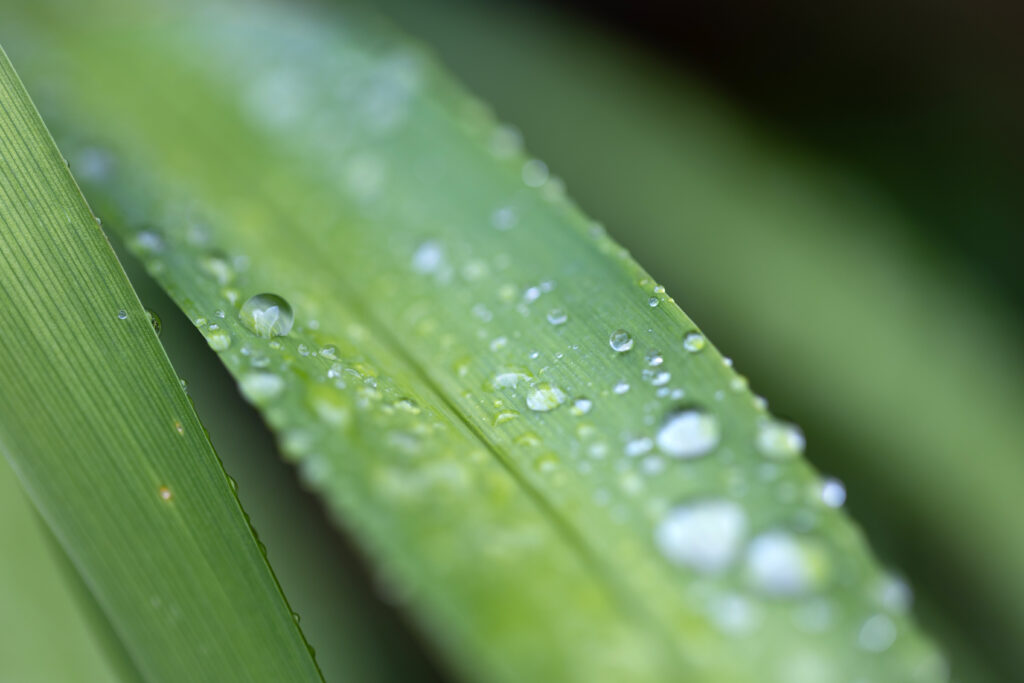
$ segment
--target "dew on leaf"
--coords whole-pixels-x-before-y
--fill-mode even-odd
[[[677,458],[693,458],[709,454],[718,444],[721,437],[721,429],[716,416],[697,408],[683,408],[675,410],[668,415],[657,434],[656,441],[659,449],[664,453]]]
[[[250,297],[243,305],[239,314],[240,321],[251,331],[261,337],[269,339],[275,336],[285,336],[291,331],[294,319],[292,308],[288,302],[281,297],[271,293],[261,293]]]
[[[686,504],[673,508],[658,524],[655,534],[655,538],[658,548],[667,559],[674,564],[691,568],[704,573],[720,572],[730,565],[739,551],[746,533],[747,515],[737,503],[722,499],[715,499]]]

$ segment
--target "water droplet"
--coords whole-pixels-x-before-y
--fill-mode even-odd
[[[622,395],[628,392],[630,388],[629,383],[624,381],[618,381],[613,387],[613,393],[617,395]]]
[[[655,538],[658,547],[664,556],[672,563],[706,573],[722,571],[729,566],[737,554],[746,533],[747,519],[745,512],[738,504],[727,500],[708,500],[676,507],[665,516],[656,529]]]
[[[507,409],[498,412],[493,419],[493,425],[496,426],[513,420],[519,417],[518,411]]]
[[[410,414],[415,415],[419,414],[421,412],[421,408],[416,402],[409,398],[405,397],[401,397],[395,401],[393,405],[397,409]]]
[[[562,404],[566,399],[566,394],[559,388],[546,382],[542,382],[531,388],[526,399],[527,405],[532,411],[544,412],[552,410]]]
[[[762,455],[775,459],[783,460],[797,457],[803,452],[805,445],[804,435],[796,425],[776,420],[765,420],[759,424],[756,439],[756,448]]]
[[[523,181],[527,186],[535,188],[540,187],[547,182],[550,174],[547,165],[541,160],[533,159],[526,162],[523,166],[521,175]]]
[[[591,411],[593,407],[593,402],[589,399],[581,397],[574,400],[570,412],[572,415],[577,417],[585,415]]]
[[[266,403],[279,395],[284,388],[285,382],[280,376],[267,372],[251,372],[241,377],[239,381],[239,387],[244,396],[253,403],[258,405]]]
[[[847,493],[844,485],[840,480],[833,478],[827,478],[821,484],[820,497],[823,503],[828,507],[837,508],[841,507],[845,501]]]
[[[128,315],[127,311],[124,309],[122,309],[118,311],[117,315],[118,319],[123,320],[127,319]]]
[[[557,308],[548,312],[546,318],[549,323],[557,326],[566,323],[568,319],[568,314],[563,309]]]
[[[218,328],[216,329],[208,329],[204,331],[205,338],[210,348],[216,351],[223,351],[229,348],[232,340],[230,334],[222,329]]]
[[[773,531],[760,535],[752,541],[747,551],[746,569],[749,581],[764,594],[775,596],[796,596],[812,591],[823,584],[828,572],[828,558],[820,547],[810,541],[782,531]]]
[[[444,260],[444,254],[442,246],[438,242],[429,240],[422,243],[416,250],[413,255],[411,264],[413,269],[417,272],[423,274],[427,274],[435,272],[440,268]]]
[[[162,330],[162,324],[160,319],[158,315],[153,311],[149,309],[145,309],[150,321],[156,335],[159,336]]]
[[[655,370],[651,368],[645,368],[641,373],[644,380],[654,386],[659,387],[663,386],[671,380],[671,375],[669,372],[662,370]]]
[[[655,350],[651,350],[646,354],[645,358],[648,365],[652,367],[656,367],[662,365],[664,361],[664,357],[660,352]]]
[[[719,422],[715,416],[697,408],[681,408],[669,414],[656,436],[657,445],[662,452],[678,458],[693,458],[708,454],[718,445],[721,435]]]
[[[292,328],[294,318],[291,306],[282,298],[274,294],[262,293],[253,296],[244,303],[239,314],[240,319],[247,328],[261,337],[268,338],[287,335]]]
[[[858,637],[858,644],[865,650],[878,653],[885,651],[893,644],[898,634],[896,625],[891,618],[883,614],[876,614],[865,621],[860,629]]]
[[[224,286],[228,285],[235,278],[235,272],[226,256],[219,253],[208,255],[201,260],[201,266],[204,271],[213,278],[219,285]]]
[[[168,501],[172,499],[173,495],[172,491],[166,486],[159,487],[158,493],[161,499],[165,501]]]
[[[518,216],[514,208],[505,206],[497,209],[491,214],[491,223],[494,228],[498,230],[508,230],[514,227],[518,222]]]
[[[150,231],[143,231],[135,234],[134,243],[137,249],[150,253],[156,253],[161,252],[164,248],[164,242],[162,237],[157,233]]]
[[[683,345],[684,349],[692,353],[700,352],[706,345],[706,339],[700,332],[690,332],[683,337]]]
[[[185,429],[183,423],[179,420],[175,420],[174,425],[175,431],[180,435],[184,435]]]
[[[611,334],[609,340],[609,344],[613,350],[619,353],[624,353],[632,349],[634,343],[630,334],[626,331],[622,329],[618,329]]]
[[[636,457],[644,454],[652,450],[653,446],[653,440],[647,437],[642,437],[631,440],[625,444],[625,454],[630,457]]]
[[[659,304],[659,299],[653,296],[648,299],[648,303],[650,307],[657,307]]]
[[[503,336],[499,336],[494,339],[490,342],[489,347],[492,352],[498,351],[507,347],[508,343],[507,337]]]

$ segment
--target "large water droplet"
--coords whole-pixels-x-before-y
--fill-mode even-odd
[[[282,297],[269,293],[263,293],[252,296],[244,303],[239,314],[240,319],[245,326],[260,337],[268,338],[287,335],[292,328],[294,318],[291,306]]]
[[[656,528],[655,540],[663,555],[674,564],[689,567],[703,573],[718,572],[728,567],[735,557],[746,533],[747,519],[744,510],[736,503],[726,500],[707,500],[677,507],[671,510]]]
[[[763,534],[752,541],[747,551],[746,569],[749,581],[763,593],[774,596],[794,596],[804,594],[818,588],[826,579],[828,571],[828,558],[824,551],[812,542],[782,531],[774,531]]]
[[[669,455],[680,458],[692,458],[704,455],[712,451],[719,443],[721,436],[720,426],[716,416],[696,408],[683,408],[670,413],[657,434],[656,441],[660,450]]]
[[[550,411],[563,403],[566,399],[566,395],[561,389],[548,383],[540,383],[533,387],[529,392],[527,396],[527,406],[532,410],[542,412]]]
[[[756,447],[761,454],[771,458],[783,460],[797,457],[804,451],[805,441],[803,434],[797,426],[792,424],[775,420],[765,420],[759,424],[756,439]]]
[[[619,353],[624,353],[633,348],[634,341],[631,336],[626,330],[618,329],[611,334],[609,340],[609,344],[613,350]]]

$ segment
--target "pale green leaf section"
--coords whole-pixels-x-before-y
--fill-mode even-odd
[[[5,55],[0,52],[0,330],[0,448],[116,630],[136,666],[149,681],[320,680],[318,671],[217,459],[153,331],[152,326]]]
[[[24,683],[49,683],[56,681],[102,683],[113,683],[118,680],[116,673],[107,663],[86,621],[74,604],[74,597],[47,544],[47,539],[30,503],[23,494],[11,468],[4,462],[0,462],[0,548],[4,552],[0,564],[0,654],[0,680]],[[53,656],[54,643],[60,643],[61,657]]]
[[[109,224],[124,236],[199,328],[280,437],[284,452],[385,569],[395,592],[463,671],[481,680],[746,681],[944,680],[944,665],[908,617],[905,589],[877,568],[857,530],[823,498],[823,484],[799,456],[800,437],[788,431],[763,432],[772,423],[759,400],[660,287],[570,203],[545,165],[524,156],[518,138],[405,41],[357,12],[290,11],[288,6],[244,4],[131,6],[114,3],[89,14],[23,26],[25,62],[51,87],[53,124],[75,152],[72,163]],[[244,301],[263,291],[290,301],[296,323],[286,336],[262,338],[238,315]],[[666,433],[666,419],[691,410]]]

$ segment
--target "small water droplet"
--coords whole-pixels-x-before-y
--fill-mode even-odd
[[[653,446],[653,440],[648,437],[643,437],[639,438],[633,439],[626,443],[625,450],[625,454],[629,457],[636,457],[644,454],[652,450]]]
[[[552,410],[562,404],[566,399],[566,394],[559,388],[546,382],[542,382],[531,388],[526,399],[527,405],[532,411],[544,412]]]
[[[548,312],[546,318],[549,323],[556,326],[561,325],[567,322],[568,318],[567,312],[559,308],[555,308]]]
[[[507,337],[503,336],[499,336],[494,339],[490,342],[489,347],[492,352],[498,351],[507,347],[508,343]]]
[[[690,332],[683,337],[683,345],[684,349],[692,353],[700,352],[706,345],[706,339],[700,332]]]
[[[162,323],[158,315],[153,311],[149,309],[145,309],[150,321],[156,335],[159,336],[162,330]]]
[[[805,445],[804,435],[796,425],[776,420],[766,420],[759,423],[756,439],[757,450],[763,455],[770,458],[782,460],[795,458],[803,452]]]
[[[274,294],[262,293],[250,297],[243,305],[239,314],[240,319],[247,328],[261,337],[268,339],[275,336],[285,336],[291,331],[294,318],[292,309],[286,300]]]
[[[641,373],[644,380],[654,386],[659,387],[663,386],[671,380],[671,374],[664,370],[657,370],[650,368],[645,368]]]
[[[117,315],[118,319],[123,320],[127,319],[128,315],[127,311],[124,309],[122,309],[118,311]]]
[[[204,331],[205,338],[210,348],[218,352],[226,350],[230,347],[232,339],[229,333],[225,330],[217,328],[215,329],[208,329]]]
[[[652,367],[656,367],[662,365],[664,361],[664,357],[660,352],[655,350],[651,350],[646,354],[645,358],[648,365]]]
[[[747,522],[746,514],[740,506],[732,501],[715,499],[688,504],[673,508],[660,522],[655,533],[656,544],[664,556],[672,563],[691,568],[703,573],[712,573],[722,571],[732,563],[746,534]]]
[[[491,223],[494,228],[498,230],[508,230],[514,227],[518,222],[518,216],[515,210],[511,207],[506,206],[496,209],[491,216]]]
[[[845,501],[847,495],[845,487],[840,480],[833,478],[827,478],[821,483],[820,496],[823,503],[828,507],[837,508],[841,507]]]
[[[673,411],[669,414],[657,434],[656,439],[659,449],[670,456],[681,458],[693,458],[709,454],[718,444],[721,437],[720,424],[715,416],[697,408],[684,408]]]
[[[506,410],[502,410],[495,414],[493,420],[493,424],[495,426],[509,422],[519,417],[518,411],[507,409]]]
[[[773,531],[762,534],[753,540],[747,550],[746,568],[748,579],[759,591],[772,596],[793,596],[805,594],[821,586],[827,577],[828,569],[828,558],[820,547],[810,541],[782,531]]]
[[[629,382],[624,381],[618,381],[613,387],[613,393],[617,395],[622,395],[628,392],[630,388]]]
[[[169,501],[172,499],[173,495],[172,491],[166,486],[159,487],[158,493],[160,498],[165,501]]]
[[[659,304],[659,299],[656,297],[651,296],[653,297],[649,297],[648,302],[649,306],[653,308],[653,307],[657,307]]]
[[[227,257],[220,253],[214,253],[206,256],[200,261],[202,269],[216,281],[220,286],[225,286],[231,283],[235,276],[235,272]]]
[[[864,650],[877,653],[883,652],[889,648],[896,639],[898,633],[896,625],[889,616],[882,614],[877,614],[865,620],[858,634],[858,643]]]
[[[577,417],[585,415],[591,411],[593,407],[593,402],[585,397],[581,397],[574,400],[570,412],[572,415]]]
[[[543,186],[548,180],[550,174],[547,165],[542,161],[535,159],[527,161],[523,166],[521,175],[523,181],[527,186],[535,188]]]
[[[622,329],[618,329],[611,334],[609,340],[609,344],[613,350],[619,353],[624,353],[633,348],[634,341],[630,334],[626,331]]]
[[[180,435],[184,435],[185,431],[184,424],[179,420],[175,420],[174,425],[175,431]]]
[[[414,252],[411,263],[413,270],[422,274],[427,274],[436,272],[442,265],[444,261],[444,254],[442,246],[438,242],[429,240],[422,243]]]
[[[241,377],[239,381],[239,387],[245,397],[253,403],[259,405],[264,404],[279,395],[284,388],[285,382],[280,376],[267,372],[251,372]]]

